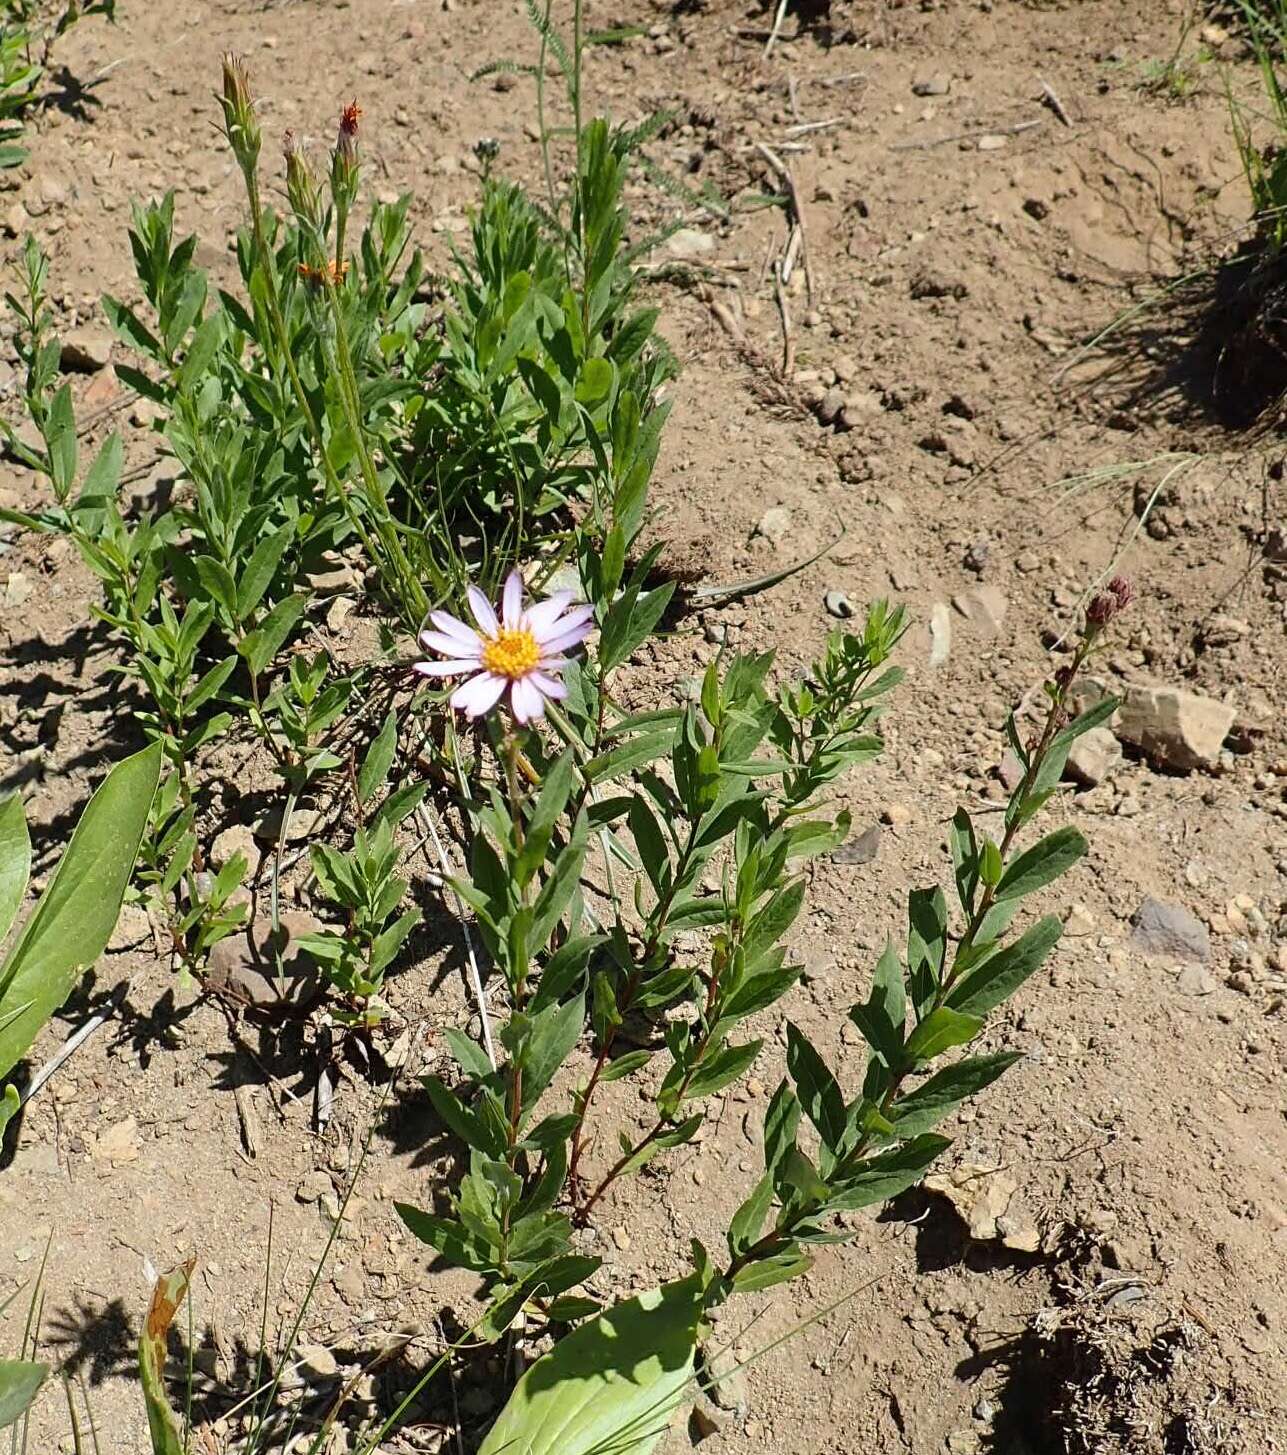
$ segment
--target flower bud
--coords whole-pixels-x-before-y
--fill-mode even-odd
[[[361,109],[355,99],[342,112],[339,125],[332,167],[332,187],[337,205],[346,208],[356,200],[359,165],[357,141]]]
[[[283,136],[282,147],[286,165],[288,196],[293,210],[298,218],[316,230],[321,226],[322,212],[321,201],[317,186],[303,153],[298,148],[293,131],[287,130]]]
[[[262,137],[250,91],[249,76],[244,60],[228,52],[223,59],[223,91],[220,99],[223,110],[226,135],[241,168],[249,174],[256,167],[261,147]]]

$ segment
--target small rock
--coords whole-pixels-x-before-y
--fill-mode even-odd
[[[1185,908],[1148,897],[1142,901],[1133,918],[1133,943],[1146,954],[1204,963],[1210,959],[1210,941],[1208,928]]]
[[[1235,709],[1230,705],[1208,697],[1163,685],[1134,685],[1127,688],[1118,717],[1118,736],[1170,768],[1183,771],[1219,768],[1221,747],[1235,720]]]
[[[1012,749],[1007,748],[996,770],[996,776],[1006,790],[1012,792],[1017,788],[1024,778],[1025,770]]]
[[[951,605],[965,618],[981,628],[988,635],[995,635],[1000,631],[1008,606],[1007,596],[999,587],[992,585],[981,585],[953,596]]]
[[[790,530],[792,523],[791,513],[785,507],[775,506],[766,511],[756,525],[753,534],[768,539],[773,545],[778,545]]]
[[[950,77],[942,72],[918,76],[912,81],[912,91],[914,95],[921,97],[943,96],[949,94],[951,87]]]
[[[280,931],[274,937],[269,916],[258,916],[250,932],[234,934],[218,942],[211,950],[207,968],[207,983],[211,988],[222,989],[253,1007],[269,1010],[287,1008],[299,1012],[315,1004],[322,994],[322,980],[310,956],[298,946],[299,938],[326,928],[314,915],[304,911],[288,910],[279,915]],[[280,953],[281,965],[279,974],[276,951]]]
[[[25,603],[33,593],[30,578],[20,571],[9,572],[4,595],[4,605],[9,606],[16,606]]]
[[[93,373],[105,367],[110,361],[113,337],[107,330],[91,326],[82,326],[70,330],[62,340],[61,366],[62,372],[76,372]]]
[[[1087,906],[1080,902],[1074,902],[1070,906],[1064,918],[1064,933],[1075,938],[1087,936],[1092,933],[1096,927],[1094,918]]]
[[[324,1194],[333,1192],[333,1185],[330,1177],[324,1170],[316,1169],[305,1176],[296,1189],[295,1197],[300,1203],[307,1204],[318,1202]]]
[[[325,1347],[300,1341],[295,1346],[295,1365],[310,1381],[323,1381],[338,1377],[339,1373],[339,1365],[333,1353]]]
[[[314,571],[306,573],[305,580],[312,590],[321,594],[341,593],[356,590],[360,585],[360,577],[353,567],[345,562],[337,565],[330,565]]]
[[[820,421],[825,424],[830,424],[834,423],[844,408],[846,403],[844,393],[838,388],[833,387],[826,390],[817,407],[817,415]]]
[[[1003,135],[997,134],[988,134],[979,138],[976,149],[981,152],[990,152],[999,150],[1005,147],[1008,139]]]
[[[897,802],[891,802],[883,808],[880,815],[882,823],[892,826],[903,826],[908,824],[912,821],[913,815],[911,809],[904,804]]]
[[[209,854],[211,865],[216,871],[220,870],[240,852],[247,864],[247,877],[253,878],[260,862],[261,852],[254,833],[248,825],[233,825],[220,833],[214,840]]]
[[[877,856],[882,836],[881,824],[873,824],[861,834],[848,840],[834,851],[831,856],[832,861],[838,864],[859,865],[874,861]]]
[[[286,842],[296,842],[313,837],[324,825],[324,816],[321,812],[306,808],[296,807],[292,812],[285,834]],[[256,838],[274,845],[282,834],[282,810],[275,809],[270,811],[254,826],[253,833]]]
[[[951,648],[951,619],[947,603],[937,602],[932,609],[929,622],[930,642],[929,665],[935,667],[942,665],[948,658]]]
[[[137,1119],[131,1115],[96,1136],[90,1146],[90,1155],[95,1162],[106,1163],[115,1166],[135,1161],[140,1156],[139,1127]]]
[[[1213,976],[1201,965],[1188,965],[1180,973],[1177,980],[1177,985],[1181,994],[1193,997],[1205,996],[1215,991],[1218,986]]]
[[[680,258],[691,258],[714,252],[716,244],[715,237],[696,228],[680,228],[670,236],[666,243],[667,250],[674,256]]]
[[[624,1226],[617,1226],[612,1233],[614,1242],[618,1249],[624,1252],[630,1251],[632,1244],[632,1239]]]
[[[849,598],[842,590],[829,590],[824,597],[824,605],[826,610],[830,615],[839,619],[850,619],[856,614]]]
[[[5,213],[4,224],[4,231],[7,236],[15,238],[23,235],[27,232],[30,222],[30,217],[22,202],[18,201],[13,203]]]
[[[977,575],[981,575],[987,567],[991,553],[991,543],[987,537],[981,537],[968,547],[963,560],[964,567]]]
[[[108,952],[120,952],[140,945],[152,935],[152,924],[147,911],[139,904],[127,904],[122,906],[114,930],[107,946]]]
[[[1115,735],[1109,728],[1102,726],[1094,728],[1080,736],[1074,743],[1067,760],[1067,776],[1077,782],[1093,787],[1106,780],[1121,764],[1123,756],[1121,747]]]

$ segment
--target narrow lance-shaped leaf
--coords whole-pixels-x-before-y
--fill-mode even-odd
[[[0,944],[6,938],[24,897],[30,873],[31,853],[30,843],[21,796],[15,792],[6,797],[0,804]]]

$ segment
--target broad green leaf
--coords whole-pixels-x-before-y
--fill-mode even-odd
[[[740,1293],[759,1292],[808,1272],[814,1262],[808,1255],[788,1252],[775,1255],[769,1258],[755,1261],[737,1272],[733,1280],[733,1291]]]
[[[297,593],[284,598],[275,605],[258,628],[247,635],[238,645],[238,651],[246,660],[253,674],[262,675],[303,615],[309,600],[308,593]]]
[[[1086,853],[1088,845],[1083,835],[1076,828],[1064,827],[1048,835],[1015,859],[1000,879],[996,896],[998,900],[1017,899],[1036,891],[1061,875]]]
[[[946,1049],[968,1043],[982,1030],[982,1017],[961,1013],[947,1006],[940,1006],[919,1023],[908,1038],[905,1048],[905,1056],[913,1063],[930,1060]]]
[[[241,573],[236,590],[236,616],[244,623],[259,604],[272,581],[285,551],[295,536],[296,523],[292,521],[266,537],[258,543]]]
[[[1019,1052],[1006,1052],[959,1061],[943,1069],[897,1101],[893,1111],[893,1131],[899,1138],[909,1138],[927,1131],[968,1097],[976,1095],[1022,1057]]]
[[[140,1374],[154,1455],[184,1455],[178,1420],[168,1401],[164,1386],[164,1371],[168,1331],[178,1310],[187,1294],[196,1259],[190,1260],[162,1275],[155,1284],[139,1348]]]
[[[974,1016],[984,1015],[1006,999],[1042,964],[1062,935],[1062,925],[1057,916],[1049,915],[1034,924],[1010,946],[998,951],[963,977],[952,989],[946,1003],[955,1010]]]
[[[49,410],[46,434],[53,483],[56,496],[61,502],[66,499],[74,482],[78,456],[76,427],[70,385],[64,383],[57,392]]]
[[[771,1174],[766,1173],[736,1212],[729,1227],[728,1242],[730,1252],[736,1257],[743,1253],[758,1240],[766,1218],[773,1201],[774,1188]]]
[[[915,1138],[892,1151],[867,1159],[846,1177],[843,1187],[829,1200],[829,1211],[853,1210],[887,1201],[919,1182],[930,1165],[950,1144],[950,1139],[932,1134],[925,1134]]]
[[[850,1019],[856,1024],[873,1051],[888,1068],[893,1069],[902,1063],[906,1011],[905,994],[900,963],[892,942],[888,942],[874,973],[871,993],[866,1004],[852,1006],[849,1012]]]
[[[526,1371],[481,1447],[478,1455],[646,1455],[656,1448],[685,1399],[692,1376],[703,1291],[700,1280],[694,1276],[617,1304],[571,1332]]]
[[[788,1022],[787,1064],[802,1108],[817,1131],[825,1148],[832,1153],[838,1152],[845,1137],[847,1120],[844,1098],[833,1074],[811,1044],[794,1023]]]
[[[21,796],[15,791],[0,802],[0,945],[6,938],[25,895],[30,872],[31,854],[30,843]]]
[[[575,396],[578,402],[587,406],[594,406],[606,398],[611,391],[614,379],[614,372],[611,362],[602,358],[593,358],[586,360],[575,387]]]
[[[0,1428],[11,1426],[24,1414],[34,1401],[48,1372],[48,1366],[40,1363],[15,1360],[0,1360]]]
[[[113,931],[146,824],[161,765],[162,745],[158,742],[116,765],[88,802],[56,871],[0,972],[0,1013],[21,1004],[24,1012],[0,1028],[0,1076],[6,1074],[30,1046],[40,1028],[66,998],[81,975],[103,951]]]

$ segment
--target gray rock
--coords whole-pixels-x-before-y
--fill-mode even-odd
[[[1102,726],[1090,730],[1075,741],[1067,761],[1067,775],[1075,781],[1093,787],[1106,780],[1120,766],[1123,756],[1121,746],[1111,730]]]
[[[827,389],[817,407],[818,419],[825,424],[832,424],[838,417],[845,406],[846,401],[843,392],[837,387]]]
[[[831,854],[832,861],[838,864],[859,865],[874,861],[878,853],[883,833],[881,824],[873,824],[860,834],[849,839]]]
[[[952,606],[965,618],[981,628],[988,635],[995,635],[1000,631],[1008,606],[1008,601],[1004,592],[996,585],[981,585],[952,596]]]
[[[946,95],[950,92],[951,84],[950,78],[943,72],[917,76],[912,83],[912,91],[914,95],[922,97],[933,97]]]
[[[1204,963],[1210,959],[1211,948],[1208,928],[1184,907],[1167,903],[1147,896],[1133,915],[1132,942],[1146,954]]]
[[[851,619],[855,614],[853,606],[847,595],[842,590],[830,590],[825,594],[824,601],[825,609],[830,615],[839,619]]]
[[[1143,684],[1128,687],[1118,717],[1118,735],[1167,767],[1182,771],[1218,768],[1223,742],[1235,721],[1235,709],[1230,705],[1211,698],[1168,686]]]
[[[775,545],[779,544],[790,530],[792,523],[791,512],[784,507],[776,506],[766,510],[757,523],[754,534],[763,537]]]
[[[695,228],[680,228],[670,236],[666,243],[667,250],[675,257],[690,258],[713,252],[716,245],[714,237]]]

